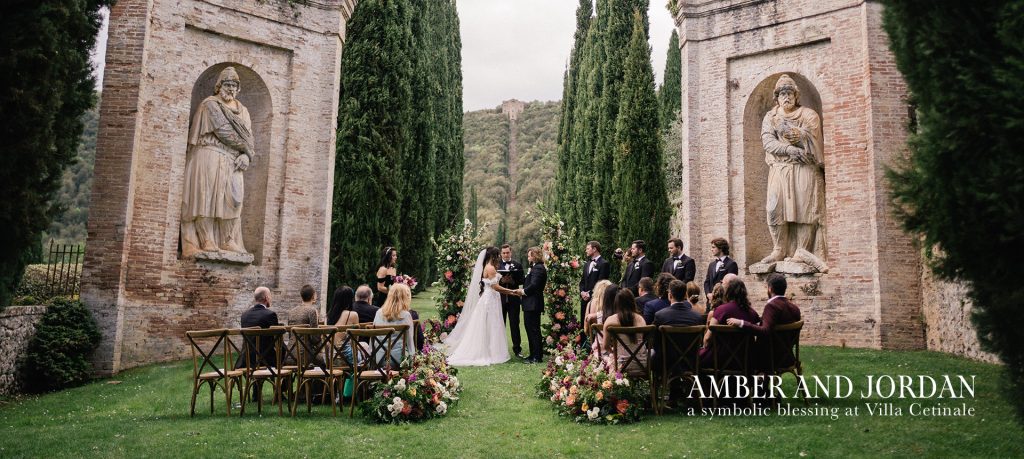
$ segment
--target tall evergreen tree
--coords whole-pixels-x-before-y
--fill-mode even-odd
[[[52,219],[60,210],[54,205],[53,196],[59,187],[63,169],[73,161],[83,127],[82,114],[94,104],[95,98],[89,55],[101,23],[99,9],[111,4],[112,0],[58,0],[39,2],[21,0],[4,2],[0,8],[0,37],[5,49],[0,58],[0,106],[2,134],[8,153],[4,155],[5,165],[0,171],[0,238],[8,248],[0,253],[0,307],[8,304],[28,262],[38,253],[40,233],[49,227]]]
[[[661,110],[661,120],[663,129],[668,129],[675,119],[681,107],[681,56],[677,32],[673,29],[670,39],[667,53],[662,85],[659,89],[658,94]]]
[[[663,170],[663,157],[658,107],[644,15],[639,9],[633,13],[632,32],[623,63],[623,78],[620,90],[619,114],[616,127],[613,188],[617,190],[616,213],[619,217],[617,230],[620,246],[624,247],[635,239],[649,240],[649,255],[654,259],[660,259],[664,254],[663,242],[668,239],[670,212]]]
[[[562,203],[566,204],[555,207],[566,220],[574,224],[578,219],[577,214],[580,209],[577,202],[577,180],[575,164],[577,160],[571,147],[573,136],[572,131],[575,126],[574,118],[577,96],[577,88],[582,80],[580,69],[585,52],[585,46],[593,14],[592,0],[580,0],[576,15],[576,28],[574,44],[571,52],[569,66],[564,75],[561,113],[557,140],[558,150],[558,169],[556,173],[555,193],[562,198]]]
[[[364,283],[373,277],[383,246],[397,244],[404,191],[403,162],[411,146],[411,72],[410,52],[412,40],[408,2],[399,0],[363,0],[358,3],[348,27],[346,48],[342,61],[342,77],[339,101],[337,147],[331,242],[331,285]]]
[[[441,105],[437,108],[443,115],[438,121],[439,134],[443,140],[439,145],[438,160],[437,162],[439,205],[444,204],[437,226],[438,233],[461,224],[460,220],[463,215],[462,186],[464,163],[463,146],[462,109],[461,41],[455,0],[441,0],[439,4],[439,33],[443,43],[437,49],[442,61],[441,70],[443,77],[439,85]]]
[[[1019,1],[991,0],[972,2],[947,2],[939,9],[927,0],[890,1],[885,1],[884,24],[898,66],[917,105],[918,128],[911,138],[909,160],[889,175],[893,198],[904,227],[921,238],[935,272],[944,278],[965,281],[973,304],[972,315],[982,347],[998,354],[1004,364],[1010,390],[1006,392],[1017,409],[1018,417],[1024,420],[1024,319],[1019,310],[1024,303],[1023,268],[1014,255],[1024,252],[1024,157],[1020,150],[1024,140],[1024,110],[1019,102],[1024,95],[1024,3]]]
[[[470,221],[474,228],[479,228],[478,213],[478,203],[476,189],[473,185],[470,189],[470,196],[466,214],[466,219]]]
[[[596,199],[606,196],[604,193],[598,196],[593,195],[595,149],[596,145],[595,134],[597,127],[603,84],[601,63],[604,55],[601,43],[603,17],[599,16],[592,21],[584,45],[576,91],[572,135],[570,147],[574,181],[570,185],[575,187],[575,202],[566,202],[566,207],[573,207],[578,210],[572,213],[567,221],[571,227],[577,227],[577,246],[594,237],[591,230],[593,224],[593,206]],[[602,241],[607,244],[612,241]]]

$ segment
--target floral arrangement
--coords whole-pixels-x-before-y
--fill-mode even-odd
[[[442,341],[455,326],[461,313],[476,257],[482,247],[477,239],[478,233],[470,221],[466,220],[461,228],[447,231],[434,241],[437,258],[437,271],[441,278],[433,284],[439,291],[434,299],[440,321],[440,327],[428,329],[428,334],[434,337],[435,341]]]
[[[394,283],[399,284],[404,284],[408,286],[410,290],[414,290],[418,284],[418,282],[413,276],[402,274],[400,274],[394,277]]]
[[[579,255],[571,250],[573,236],[565,227],[558,214],[548,212],[542,204],[538,204],[542,224],[545,256],[548,276],[545,295],[545,308],[550,319],[542,326],[545,337],[545,348],[548,353],[554,352],[557,347],[571,343],[577,347],[582,341],[582,328],[580,319],[575,315],[578,305],[574,299],[578,297],[572,291],[577,288],[582,270]]]
[[[550,360],[537,387],[538,395],[552,402],[559,415],[569,417],[578,423],[605,424],[615,424],[636,422],[640,420],[650,397],[650,389],[646,380],[634,381],[620,373],[614,373],[601,358],[588,354],[578,353],[576,347],[559,345]]]
[[[424,352],[404,360],[397,376],[385,381],[373,384],[373,395],[361,404],[362,414],[380,423],[394,423],[417,422],[439,417],[445,416],[451,407],[457,403],[462,387],[456,375],[458,369],[448,366],[444,353],[428,346]]]

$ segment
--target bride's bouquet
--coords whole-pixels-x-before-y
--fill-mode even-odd
[[[414,290],[418,284],[418,281],[413,277],[408,275],[400,274],[394,278],[394,282],[404,284],[408,286],[410,290]]]

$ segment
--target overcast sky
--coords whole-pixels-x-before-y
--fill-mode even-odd
[[[461,26],[464,111],[469,111],[496,107],[504,100],[510,99],[547,101],[561,99],[563,76],[573,44],[577,0],[457,0]],[[661,83],[668,43],[674,24],[662,0],[652,0],[649,11],[652,59],[657,85]],[[98,79],[102,80],[103,62],[106,45],[106,22],[98,37],[94,58]]]

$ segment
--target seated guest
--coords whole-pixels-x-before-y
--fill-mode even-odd
[[[637,311],[642,312],[647,302],[657,299],[657,297],[654,291],[654,280],[648,276],[640,279],[637,285],[638,295],[635,299],[637,304]]]
[[[700,325],[702,320],[701,314],[694,310],[691,303],[685,299],[687,294],[687,283],[677,280],[672,280],[669,286],[669,296],[672,302],[671,305],[658,311],[655,315],[653,320],[653,324],[659,326],[663,325],[676,326],[683,326]],[[695,296],[699,297],[699,291]],[[692,281],[688,284],[694,284]],[[693,299],[694,295],[689,298]]]
[[[772,329],[776,326],[794,323],[801,319],[801,313],[799,308],[785,297],[787,282],[784,275],[777,273],[772,273],[766,280],[769,299],[764,308],[760,324],[751,323],[739,318],[727,318],[727,324],[751,330],[761,336],[767,337],[772,333]],[[760,368],[766,368],[770,365],[768,353],[771,339],[758,339],[757,354]],[[790,365],[794,356],[788,355],[775,364],[782,366]]]
[[[760,316],[752,309],[749,301],[745,284],[742,280],[737,278],[729,283],[724,295],[725,303],[715,308],[709,319],[709,325],[725,324],[731,318],[739,319],[747,323],[760,324]],[[704,346],[701,350],[702,365],[712,365],[712,354],[709,348],[712,331],[710,329],[705,333]]]
[[[702,315],[707,312],[705,306],[699,303],[702,297],[700,288],[696,282],[692,281],[686,283],[686,298],[695,312]]]
[[[380,307],[374,306],[371,302],[373,297],[373,293],[368,285],[363,284],[356,289],[355,296],[355,302],[351,309],[357,313],[359,323],[372,323]]]
[[[713,315],[715,309],[725,303],[724,294],[724,288],[721,282],[713,287],[707,309],[706,313],[708,316],[708,321],[710,324],[710,319]]]
[[[319,324],[318,311],[315,303],[317,299],[316,291],[312,286],[307,284],[302,287],[300,291],[300,296],[302,300],[302,304],[294,308],[288,313],[287,320],[287,324],[292,326],[311,327],[317,327]]]
[[[411,301],[411,290],[404,284],[393,284],[390,289],[383,306],[378,310],[373,322],[375,326],[379,328],[391,325],[408,325],[404,340],[399,337],[395,339],[389,351],[393,366],[401,363],[403,351],[401,345],[406,344],[405,354],[411,356],[415,351],[413,319],[409,309]],[[375,358],[381,365],[385,364],[388,356],[380,352]]]
[[[656,295],[656,299],[646,302],[640,309],[645,320],[649,324],[653,323],[655,314],[660,310],[670,305],[669,294],[670,287],[669,286],[672,281],[676,280],[674,276],[668,273],[660,273],[655,282],[654,291]]]
[[[248,328],[253,327],[266,328],[279,325],[277,314],[269,309],[272,302],[272,295],[269,288],[261,286],[254,290],[254,305],[241,314],[240,321],[241,328]],[[267,363],[276,362],[275,348],[271,339],[261,339],[259,352]],[[242,353],[236,362],[236,368],[244,368],[246,364],[246,354]],[[254,341],[244,348],[250,352],[255,345]],[[257,360],[255,356],[251,356],[249,361],[255,364]]]
[[[596,357],[603,357],[603,323],[606,318],[615,313],[613,307],[614,299],[620,287],[610,281],[603,285],[600,282],[601,289],[599,292],[595,286],[595,296],[591,302],[590,308],[595,311],[588,316],[588,323],[584,326],[591,328],[595,325],[599,327],[600,332],[591,344],[591,354]]]
[[[625,288],[619,288],[612,302],[612,313],[604,321],[605,330],[609,327],[616,326],[629,327],[646,325],[643,316],[636,312],[636,303],[632,292]],[[618,370],[624,374],[639,375],[643,374],[642,366],[646,366],[648,354],[645,348],[636,354],[639,361],[635,360],[630,361],[628,367],[623,368],[630,356],[630,352],[636,352],[642,344],[642,336],[620,336],[628,348],[618,352]],[[613,355],[618,340],[609,337],[606,330],[603,346],[608,355]],[[609,368],[615,368],[612,362],[608,361]]]
[[[413,329],[414,333],[414,342],[416,353],[422,350],[425,343],[425,339],[423,331],[423,323],[416,323],[419,319],[419,315],[417,311],[410,309],[409,311],[414,323]]]
[[[327,315],[327,324],[335,326],[350,325],[355,325],[359,323],[359,318],[357,313],[353,310],[354,298],[354,292],[349,286],[341,286],[335,290],[332,301],[331,307]],[[346,362],[353,363],[353,350],[350,343],[346,343],[342,350]],[[347,332],[338,332],[335,337],[335,342],[344,342]]]
[[[603,297],[605,292],[609,286],[613,285],[611,281],[606,279],[597,282],[592,291],[592,300],[588,303],[586,313],[584,320],[584,332],[589,336],[591,328],[593,324],[601,324],[603,320]]]

